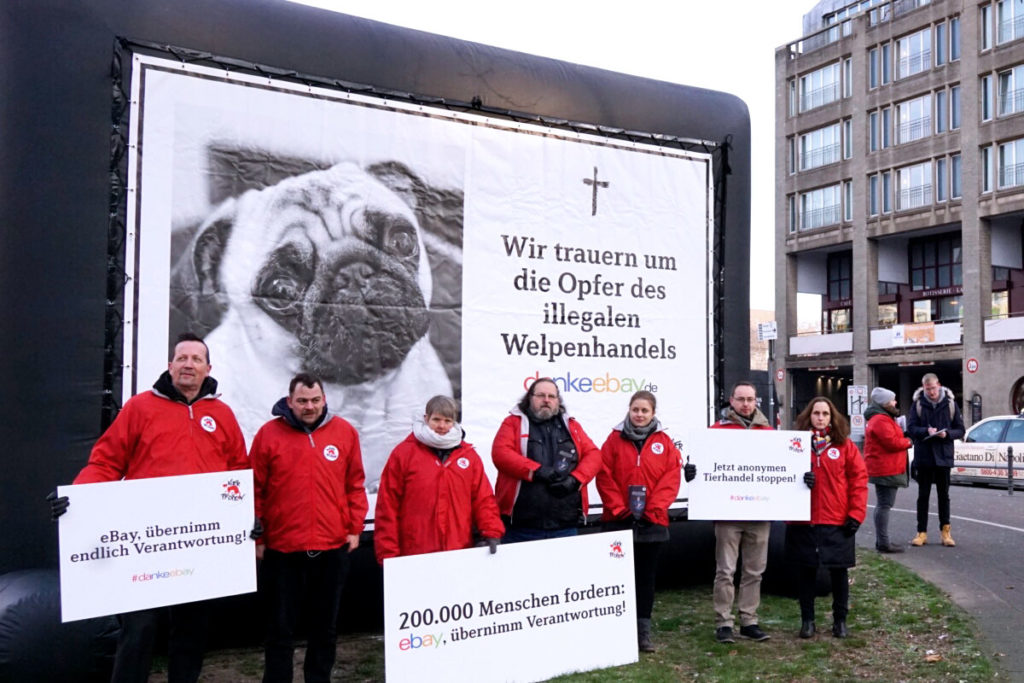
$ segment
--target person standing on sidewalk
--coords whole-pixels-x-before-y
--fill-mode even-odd
[[[740,636],[762,642],[771,637],[759,627],[757,613],[760,602],[761,579],[766,565],[771,521],[716,521],[714,525],[716,541],[716,571],[713,594],[716,627],[715,638],[720,643],[734,643],[732,604],[736,598],[741,627]],[[771,429],[769,422],[757,407],[756,389],[750,381],[740,381],[733,386],[729,400],[730,406],[723,410],[721,419],[710,427],[719,429]],[[733,582],[741,550],[743,559],[738,595]]]
[[[903,547],[891,543],[888,532],[889,513],[895,502],[898,489],[909,487],[908,450],[912,443],[895,419],[899,414],[895,393],[882,387],[877,387],[870,393],[870,404],[864,414],[866,425],[865,430],[864,455],[870,482],[875,486],[877,503],[873,518],[876,537],[875,548],[880,553],[903,553]]]
[[[908,419],[908,435],[914,441],[915,453],[910,475],[918,482],[917,515],[917,534],[910,544],[914,546],[926,545],[930,490],[935,484],[942,545],[952,547],[955,543],[951,535],[949,486],[951,469],[954,462],[954,440],[964,437],[965,429],[962,414],[951,390],[940,385],[938,377],[931,372],[922,376],[922,387],[915,391]]]

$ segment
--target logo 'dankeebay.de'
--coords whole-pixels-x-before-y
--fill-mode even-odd
[[[221,495],[223,500],[236,501],[242,501],[246,495],[241,492],[240,485],[240,481],[236,479],[229,479],[226,483],[222,484],[223,491]]]
[[[624,558],[625,554],[622,548],[622,542],[617,540],[610,543],[610,549],[609,556],[618,559]]]
[[[792,452],[803,452],[802,437],[793,437],[790,441],[789,446],[789,450]]]

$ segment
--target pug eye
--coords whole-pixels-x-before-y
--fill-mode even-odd
[[[306,263],[303,250],[298,249],[294,244],[288,244],[273,252],[255,278],[252,289],[252,295],[257,304],[272,317],[278,320],[301,313],[304,295],[312,279],[311,265]]]
[[[406,258],[418,255],[418,244],[414,226],[404,219],[377,215],[375,221],[379,227],[380,249],[398,258]]]
[[[303,289],[294,278],[286,276],[271,277],[264,281],[258,283],[257,287],[256,296],[262,298],[266,307],[280,313],[287,313],[296,308],[300,301]]]

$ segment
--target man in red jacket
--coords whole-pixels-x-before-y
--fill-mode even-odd
[[[72,483],[79,484],[205,473],[249,468],[244,440],[232,410],[218,398],[216,380],[209,376],[211,369],[209,351],[204,340],[187,332],[179,337],[166,371],[158,378],[151,391],[142,392],[127,401],[114,421],[94,445],[87,464]],[[169,617],[168,679],[172,683],[197,681],[202,667],[209,600],[119,614],[121,624],[112,677],[113,683],[148,680],[157,625],[166,613]],[[67,510],[68,499],[50,494],[54,520]]]
[[[535,380],[499,428],[492,446],[492,459],[498,471],[495,492],[499,510],[506,523],[506,534],[502,542],[519,542],[576,535],[578,525],[583,522],[588,511],[587,486],[602,467],[602,455],[577,421],[567,414],[556,384],[549,377]]]
[[[321,380],[303,372],[291,379],[288,395],[277,402],[271,411],[275,417],[261,427],[254,438],[250,452],[254,473],[256,513],[265,528],[256,556],[262,557],[261,581],[267,620],[264,683],[293,681],[293,630],[304,596],[309,622],[304,671],[306,683],[329,682],[335,658],[337,637],[336,626],[340,599],[349,565],[348,554],[357,548],[368,508],[359,440],[356,431],[346,420],[328,413]]]
[[[908,459],[908,449],[913,445],[894,418],[899,415],[895,393],[883,387],[877,387],[870,393],[870,404],[864,414],[866,425],[865,429],[864,456],[870,483],[875,486],[877,503],[874,515],[874,522],[876,537],[876,551],[883,553],[903,553],[905,548],[891,543],[888,533],[889,511],[894,505],[898,489],[909,486]]]
[[[761,578],[766,566],[771,521],[716,521],[714,525],[716,538],[716,573],[713,592],[713,603],[716,621],[716,641],[723,643],[734,643],[732,608],[736,591],[733,584],[739,556],[742,549],[743,562],[737,604],[741,626],[740,636],[761,642],[770,638],[758,625],[757,611],[760,601]],[[769,422],[757,407],[756,389],[752,383],[743,380],[733,386],[729,401],[731,406],[723,411],[722,418],[710,427],[721,429],[771,429]]]

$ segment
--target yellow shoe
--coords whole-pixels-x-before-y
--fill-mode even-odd
[[[911,542],[911,545],[916,546],[922,546],[926,544],[927,540],[927,536],[926,532],[918,532],[917,534]]]
[[[941,541],[943,546],[954,547],[956,544],[954,540],[951,535],[950,527],[949,523],[941,527]]]

